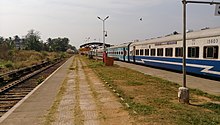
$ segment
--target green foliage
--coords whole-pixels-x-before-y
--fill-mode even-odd
[[[212,117],[216,114],[214,114],[211,112],[208,114],[204,112],[199,112],[193,111],[189,112],[191,111],[185,112],[187,111],[181,111],[183,112],[178,112],[174,115],[180,116],[177,119],[177,124],[180,125],[219,125],[219,123],[220,123],[218,118],[216,117]]]
[[[8,53],[8,59],[12,60],[15,55],[16,51],[14,50],[9,50]]]
[[[13,68],[14,66],[13,62],[9,61],[5,63],[5,67],[8,68]]]
[[[104,63],[99,61],[92,60],[90,64],[87,66],[91,68],[102,67],[104,66]]]
[[[47,47],[48,51],[49,51],[62,52],[60,51],[65,52],[69,47],[69,39],[64,37],[65,38],[63,38],[57,37],[59,38],[55,38],[53,39],[49,38],[47,41]]]
[[[44,42],[40,41],[40,37],[39,33],[40,34],[39,32],[32,29],[33,30],[28,31],[28,33],[25,37],[24,42],[24,48],[28,50],[42,51],[43,49],[43,43]]]
[[[207,103],[199,106],[202,106],[200,107],[206,108],[210,110],[214,111],[220,115],[220,104],[211,103]]]
[[[36,84],[39,84],[43,82],[45,78],[42,76],[38,78],[36,82],[38,83]]]
[[[48,56],[48,53],[44,51],[41,52],[41,53],[43,57],[44,58]]]
[[[197,89],[190,89],[190,92],[195,94],[198,95],[207,97],[212,99],[216,101],[220,101],[220,96],[211,95],[207,93]]]
[[[62,52],[60,54],[60,58],[65,58],[66,57],[66,53]]]
[[[3,69],[4,68],[4,64],[0,63],[0,69]]]
[[[67,56],[68,55],[64,52],[60,52],[56,54],[55,57],[56,58],[66,58]]]
[[[65,37],[64,38],[60,38],[60,37],[52,39],[50,38],[46,41],[48,42],[43,42],[41,39],[40,32],[36,31],[33,29],[32,29],[28,31],[27,35],[23,38],[22,39],[17,35],[12,38],[13,37],[5,38],[4,40],[4,38],[0,36],[0,57],[4,57],[1,55],[8,55],[6,54],[1,54],[2,52],[1,50],[5,51],[6,50],[4,49],[9,50],[15,49],[16,43],[19,43],[17,47],[20,47],[17,49],[21,50],[20,49],[30,50],[41,51],[60,52],[64,52],[69,49],[73,49],[76,53],[77,51],[76,47],[69,44],[69,39]]]
[[[139,114],[143,115],[147,115],[151,114],[156,111],[154,107],[146,105],[143,105],[139,103],[131,103],[131,107]]]

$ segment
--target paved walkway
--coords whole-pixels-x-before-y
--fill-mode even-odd
[[[129,113],[123,107],[121,103],[119,103],[118,98],[104,86],[102,82],[91,69],[87,67],[83,61],[76,57],[74,58],[72,57],[54,74],[48,79],[28,98],[22,103],[7,117],[4,117],[7,119],[1,119],[0,125],[65,125],[128,125],[132,124],[133,120],[129,117]]]
[[[116,64],[120,66],[128,68],[139,71],[146,74],[162,78],[179,84],[182,85],[182,74],[164,70],[154,68],[138,65],[133,64],[129,63],[127,63],[119,61],[115,61],[115,65]],[[199,89],[203,91],[214,95],[219,95],[220,97],[220,82],[218,81],[211,80],[197,77],[193,76],[187,75],[187,86],[190,88],[194,88]]]

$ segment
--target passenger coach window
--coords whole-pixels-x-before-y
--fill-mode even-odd
[[[136,55],[139,55],[139,50],[136,50]]]
[[[145,49],[145,55],[149,56],[149,49]]]
[[[195,58],[199,58],[199,47],[188,47],[188,57]]]
[[[183,55],[183,48],[182,47],[180,48],[175,48],[175,56],[178,57],[182,57]]]
[[[218,57],[218,51],[219,47],[217,46],[205,46],[203,52],[204,50],[204,56],[203,54],[204,58],[217,59]]]
[[[151,56],[155,56],[155,49],[151,49]]]
[[[140,55],[143,55],[143,49],[140,49]]]
[[[165,51],[165,56],[169,56],[172,57],[173,55],[173,48],[166,48]]]
[[[158,50],[157,48],[157,56],[163,56],[163,48],[159,48]]]

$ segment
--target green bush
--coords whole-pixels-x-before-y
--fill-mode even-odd
[[[3,69],[4,67],[4,65],[0,63],[0,69]]]
[[[14,64],[10,61],[9,61],[5,63],[5,67],[8,68],[13,68],[14,66]]]

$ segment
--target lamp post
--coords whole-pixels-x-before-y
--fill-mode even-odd
[[[104,58],[106,58],[106,54],[105,41],[106,34],[105,27],[105,20],[106,20],[110,17],[108,16],[103,19],[98,16],[97,18],[103,22],[103,61],[104,63]]]

